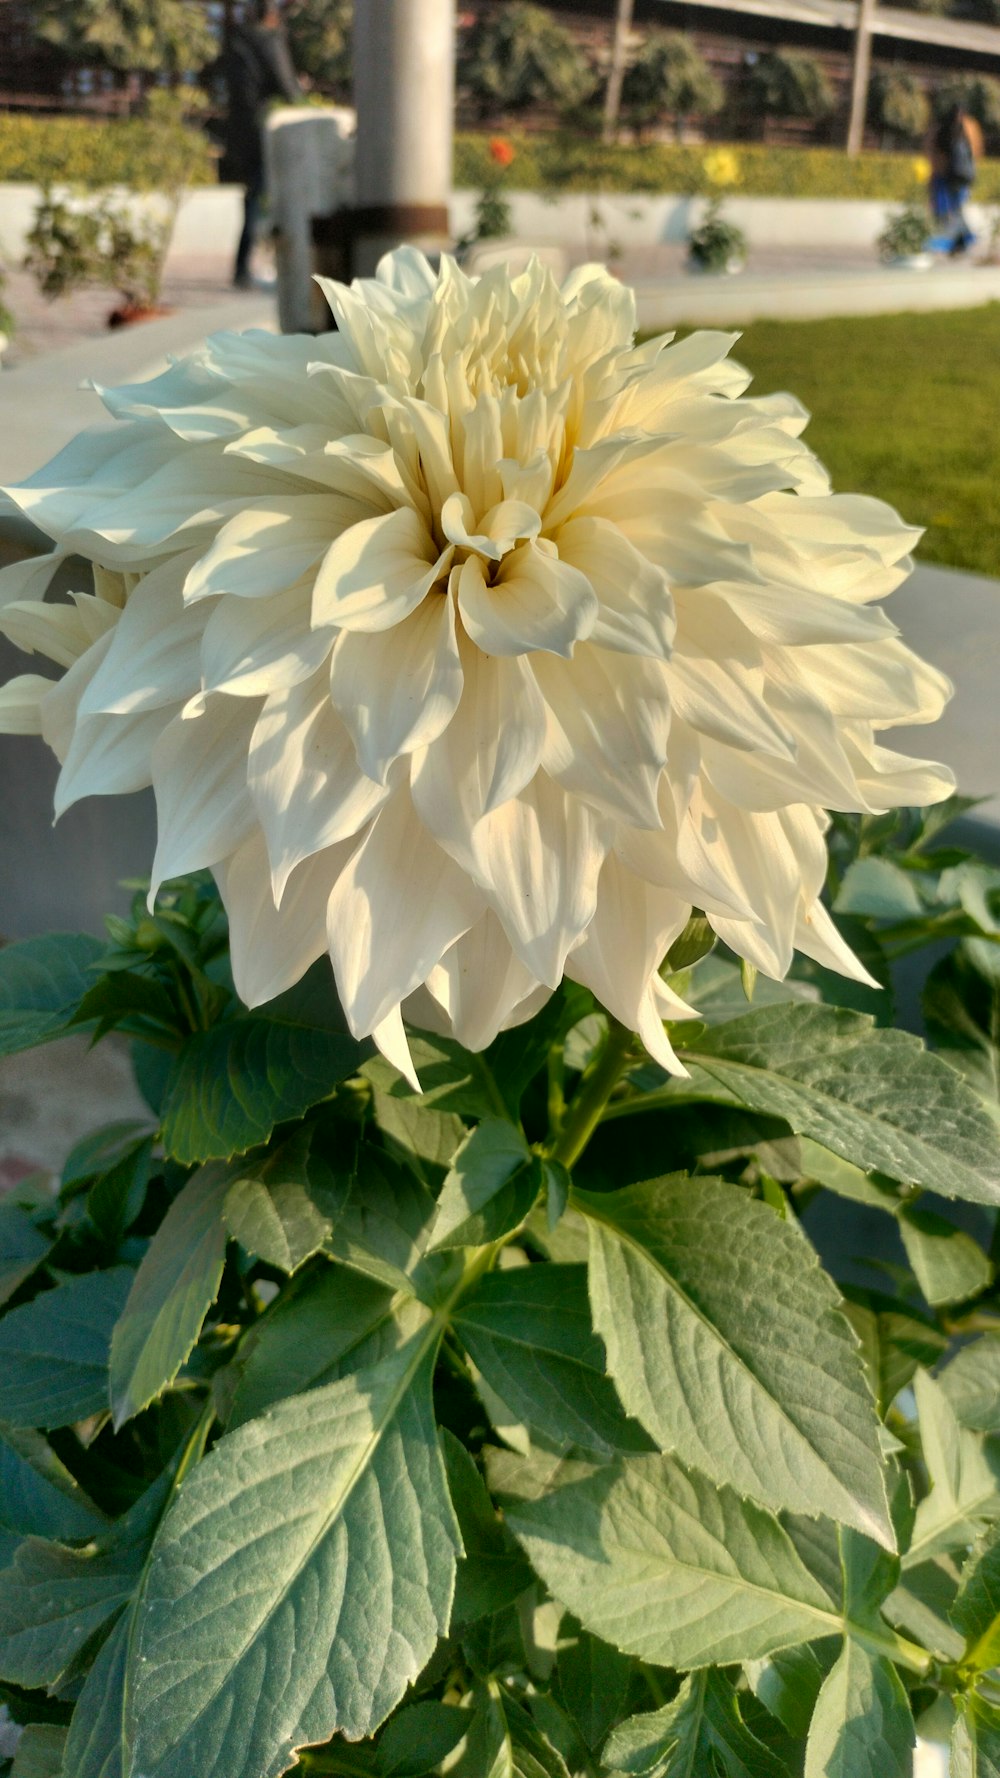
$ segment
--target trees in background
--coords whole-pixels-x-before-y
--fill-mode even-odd
[[[479,20],[467,35],[459,55],[459,82],[471,96],[481,114],[520,111],[535,105],[552,105],[565,112],[584,104],[594,93],[598,84],[597,76],[570,31],[541,6],[514,0],[501,11]]]
[[[911,74],[894,70],[877,70],[872,79],[869,102],[869,121],[891,142],[914,144],[922,142],[930,126],[931,106],[924,88]]]
[[[307,76],[321,92],[349,102],[351,97],[353,0],[296,0],[285,12],[285,23],[294,64],[299,73]]]
[[[177,76],[197,73],[217,55],[218,46],[203,7],[194,0],[39,0],[36,11],[36,32],[44,41],[54,44],[73,60],[100,65],[122,74],[156,73]]]
[[[829,116],[835,108],[835,94],[820,61],[805,52],[774,50],[759,57],[747,75],[746,94],[751,111],[762,118],[780,117],[819,121]]]
[[[641,130],[655,124],[667,113],[675,118],[679,135],[683,120],[690,116],[712,116],[720,110],[724,101],[724,89],[690,38],[681,32],[652,31],[624,73],[621,112],[626,121]]]

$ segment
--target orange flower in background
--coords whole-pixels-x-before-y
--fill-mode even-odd
[[[494,137],[489,140],[488,149],[490,157],[494,164],[502,169],[509,167],[515,157],[515,149],[509,141],[500,137]]]

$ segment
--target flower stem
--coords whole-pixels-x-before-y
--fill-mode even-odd
[[[608,1038],[598,1060],[584,1076],[567,1112],[561,1129],[548,1150],[552,1158],[571,1168],[585,1148],[601,1119],[613,1091],[631,1059],[634,1040],[633,1033],[615,1019],[611,1019]]]

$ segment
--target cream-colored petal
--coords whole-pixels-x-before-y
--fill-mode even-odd
[[[671,712],[667,674],[661,662],[632,655],[616,654],[588,642],[579,644],[571,662],[540,654],[533,663],[534,676],[547,705],[548,719],[542,762],[547,772],[566,790],[616,818],[639,827],[658,828],[661,824],[658,804],[659,780],[666,762]]]
[[[328,674],[320,671],[307,681],[270,695],[253,730],[247,764],[249,790],[266,840],[275,902],[280,906],[290,874],[304,858],[358,834],[391,793],[360,770],[352,737],[330,701]]]
[[[24,674],[10,680],[0,687],[0,733],[11,735],[42,735],[41,700],[52,690],[52,681],[36,674]]]
[[[600,607],[590,636],[593,642],[619,651],[668,658],[676,631],[676,617],[668,579],[663,569],[646,559],[608,519],[576,518],[561,527],[557,540],[560,558],[585,574],[597,596]]]
[[[361,769],[378,784],[384,784],[395,760],[433,742],[451,720],[462,692],[463,679],[456,635],[454,603],[446,593],[435,591],[388,633],[344,632],[338,639],[331,659],[329,696],[353,736]]]
[[[552,544],[530,543],[521,546],[505,557],[492,581],[486,579],[478,558],[470,557],[462,566],[458,584],[458,599],[463,625],[474,642],[488,655],[513,656],[539,651],[570,657],[577,642],[591,633],[598,614],[598,600],[588,579],[577,569],[559,559]]]
[[[334,886],[328,909],[328,940],[338,988],[347,1019],[355,1036],[370,1032],[425,978],[449,947],[482,914],[484,902],[467,877],[435,843],[418,821],[407,789],[397,792],[378,814]]]
[[[293,986],[326,949],[326,910],[331,889],[352,850],[352,842],[319,853],[300,864],[290,877],[280,911],[274,904],[263,836],[256,832],[229,857],[212,867],[229,922],[230,950],[234,981],[238,995],[250,1008],[266,1003]]]
[[[152,779],[157,807],[158,841],[151,874],[150,904],[163,880],[214,865],[239,848],[254,831],[254,810],[247,786],[247,751],[259,708],[256,703],[219,694],[209,698],[200,714],[180,713],[163,728],[152,751]]]
[[[415,610],[438,580],[447,574],[451,551],[438,552],[421,517],[410,508],[352,525],[330,546],[318,570],[314,588],[313,625],[331,624],[350,631],[375,632],[389,629]]]

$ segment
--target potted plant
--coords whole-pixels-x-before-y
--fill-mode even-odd
[[[900,268],[924,270],[933,264],[933,257],[927,248],[932,234],[929,219],[924,205],[913,202],[888,216],[885,227],[877,240],[878,255],[884,264]]]
[[[741,177],[738,156],[731,148],[718,148],[707,152],[702,161],[703,188],[711,194],[701,219],[688,235],[688,259],[690,269],[703,272],[736,274],[744,270],[747,248],[745,232],[722,215],[725,191],[738,183]]]

